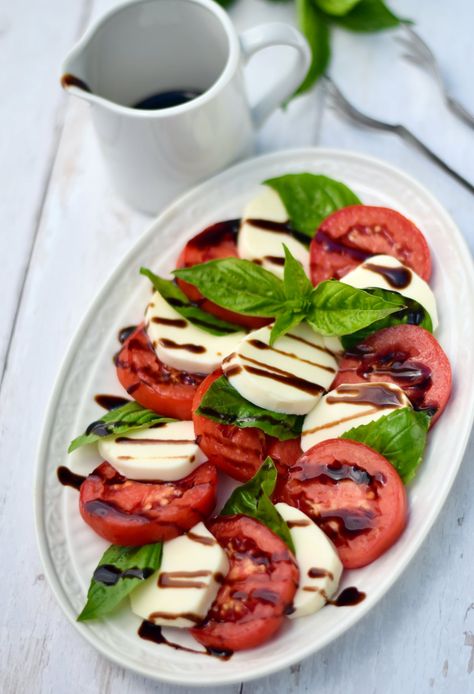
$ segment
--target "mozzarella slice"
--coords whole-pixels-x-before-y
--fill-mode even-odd
[[[333,544],[321,529],[303,512],[285,503],[276,503],[276,508],[288,525],[295,549],[295,554],[300,574],[300,582],[293,601],[294,611],[288,616],[292,619],[309,615],[319,610],[335,593],[338,587],[343,568],[342,563]]]
[[[354,269],[342,277],[340,281],[356,288],[363,289],[374,287],[395,291],[416,301],[427,311],[431,318],[434,331],[438,325],[438,318],[436,302],[434,295],[428,284],[413,270],[405,266],[396,258],[386,255],[377,255],[369,258]]]
[[[216,540],[203,523],[199,523],[186,534],[164,543],[162,561],[160,569],[130,593],[131,610],[140,617],[159,625],[177,627],[188,627],[193,626],[204,618],[209,610],[216,596],[223,578],[227,574],[229,566],[227,556]]]
[[[210,373],[219,366],[223,358],[233,351],[244,335],[244,331],[222,336],[217,336],[202,330],[187,320],[177,312],[163,299],[159,293],[155,292],[146,310],[145,317],[145,325],[147,333],[158,357],[163,363],[180,370],[197,373]]]
[[[307,324],[301,324],[277,340],[273,347],[269,346],[271,326],[266,326],[248,334],[242,339],[235,352],[224,360],[222,367],[230,382],[242,396],[257,406],[277,412],[295,414],[305,414],[310,411],[331,383],[337,370],[337,363],[331,352],[326,348],[322,337],[314,332]]]
[[[339,437],[345,432],[354,427],[367,424],[397,409],[412,406],[402,389],[393,383],[373,382],[362,382],[358,383],[342,384],[325,395],[305,418],[302,430],[301,447],[304,452],[323,440]]]
[[[306,246],[285,230],[285,226],[288,221],[288,214],[278,193],[268,186],[263,186],[260,192],[245,208],[237,242],[239,257],[255,262],[277,275],[283,277],[284,254],[283,243],[287,246],[295,258],[301,262],[307,275],[309,275],[309,253]]]
[[[206,457],[196,444],[193,421],[177,421],[163,424],[144,430],[129,433],[123,436],[100,440],[98,446],[100,455],[117,469],[122,475],[135,480],[152,480],[173,481],[185,477],[205,461]]]

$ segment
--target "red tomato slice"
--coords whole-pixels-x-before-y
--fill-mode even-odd
[[[240,220],[236,219],[217,223],[205,229],[190,240],[183,249],[177,261],[177,268],[188,267],[215,259],[231,257],[238,257],[237,244],[237,236],[240,225]],[[197,303],[202,310],[206,311],[219,318],[248,328],[255,329],[270,323],[272,319],[246,316],[225,309],[203,297],[197,288],[178,278],[178,283],[181,289],[191,301]]]
[[[335,544],[344,567],[355,568],[364,566],[375,560],[395,542],[404,530],[407,519],[407,500],[404,486],[395,468],[381,455],[364,444],[342,439],[329,439],[314,446],[304,453],[288,473],[288,480],[280,495],[281,500],[300,509],[314,520]]]
[[[287,467],[293,464],[301,454],[300,439],[292,439],[284,442],[266,435],[258,428],[242,428],[232,425],[220,424],[196,413],[205,393],[215,380],[223,375],[220,368],[208,376],[197,389],[193,404],[193,419],[195,431],[199,445],[210,461],[233,478],[243,482],[247,481],[254,476],[267,456],[271,456],[274,461],[280,475],[285,475]]]
[[[299,573],[294,557],[283,541],[268,528],[255,519],[239,515],[221,517],[211,523],[209,529],[226,552],[230,565],[229,571],[203,624],[190,630],[193,636],[202,644],[209,648],[220,651],[236,651],[255,647],[266,641],[279,629],[290,607],[298,585]]]
[[[381,254],[394,256],[428,282],[431,274],[431,260],[429,248],[421,231],[409,220],[394,210],[382,207],[356,205],[340,209],[327,217],[320,226],[310,245],[310,264],[311,278],[314,285],[331,278],[339,279],[370,256]]]
[[[213,464],[234,478],[240,481],[247,481],[256,473],[264,459],[266,444],[266,436],[262,431],[256,428],[240,428],[233,425],[220,424],[196,413],[198,407],[205,393],[214,381],[222,375],[222,370],[217,370],[208,376],[197,389],[193,402],[193,419],[195,432],[199,446]]]
[[[108,462],[104,462],[85,479],[80,488],[80,512],[86,523],[99,535],[114,544],[129,546],[137,546],[171,539],[182,534],[209,516],[215,506],[217,483],[217,472],[215,467],[208,463],[203,464],[185,478],[175,482],[140,482],[130,480],[120,474]]]
[[[342,360],[332,388],[342,383],[351,383],[363,381],[382,381],[395,383],[403,389],[416,410],[427,410],[432,416],[432,423],[437,420],[445,407],[451,393],[452,377],[449,360],[437,341],[429,332],[419,326],[409,325],[398,325],[378,331],[345,355]]]
[[[192,415],[192,401],[198,386],[204,379],[205,375],[180,371],[164,364],[159,360],[142,324],[126,339],[115,359],[118,379],[122,385],[133,398],[144,407],[151,409],[165,416],[186,420],[190,420]]]

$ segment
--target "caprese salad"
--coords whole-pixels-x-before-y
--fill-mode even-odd
[[[164,644],[161,626],[188,630],[207,653],[227,657],[234,651],[255,647],[272,637],[286,619],[304,618],[327,605],[352,605],[365,597],[353,587],[337,595],[342,571],[371,564],[395,543],[408,523],[409,509],[406,488],[421,463],[429,430],[445,408],[452,387],[449,361],[433,334],[438,325],[437,303],[430,287],[431,255],[423,233],[408,219],[392,209],[365,205],[346,185],[325,176],[301,172],[266,180],[243,211],[242,218],[217,223],[192,238],[182,250],[172,279],[162,278],[146,267],[140,270],[154,290],[140,323],[121,331],[121,347],[115,358],[117,376],[128,397],[101,396],[96,399],[109,410],[71,443],[70,452],[84,445],[96,446],[101,462],[85,477],[64,468],[57,470],[60,481],[79,490],[79,512],[93,531],[111,543],[94,572],[80,620],[98,619],[110,613],[128,596],[132,611],[143,620],[139,635]],[[217,488],[229,477],[239,482],[222,508],[216,508]]]

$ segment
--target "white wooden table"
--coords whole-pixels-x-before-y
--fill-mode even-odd
[[[114,0],[50,0],[46,3],[17,0],[0,4],[0,48],[1,254],[0,389],[2,479],[0,489],[1,588],[0,593],[0,692],[128,693],[185,691],[151,682],[107,662],[82,640],[62,614],[45,582],[36,547],[32,503],[32,485],[37,443],[47,403],[59,365],[79,321],[99,287],[149,221],[127,207],[115,195],[105,177],[85,105],[69,102],[58,87],[59,62],[90,20],[114,4]],[[472,443],[445,508],[420,552],[394,588],[360,624],[314,657],[266,679],[239,686],[214,689],[223,693],[317,692],[321,694],[441,692],[457,693],[474,692],[474,487]],[[407,123],[453,166],[474,182],[474,144],[472,132],[447,113],[430,79],[419,70],[402,62],[392,34],[366,35],[340,34],[335,37],[332,73],[354,101],[375,114]],[[452,180],[393,136],[360,130],[342,121],[327,107],[320,89],[269,119],[259,136],[259,151],[314,144],[365,151],[405,169],[430,188],[450,212],[474,248],[473,199]],[[440,55],[455,92],[474,110],[472,23],[474,11],[471,0],[392,0],[394,9],[417,20],[418,28]],[[267,4],[262,0],[242,0],[232,13],[239,29],[274,18],[293,20],[292,5]],[[266,74],[278,65],[274,56],[260,56],[250,77],[250,92],[255,93]]]

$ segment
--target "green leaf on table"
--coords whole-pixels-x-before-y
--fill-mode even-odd
[[[277,470],[271,458],[267,457],[253,478],[246,483],[234,489],[219,515],[243,514],[256,519],[268,527],[280,537],[295,554],[295,549],[288,526],[271,501],[270,497],[274,490],[277,477]]]
[[[343,183],[326,176],[309,173],[289,174],[264,181],[265,184],[273,188],[279,195],[287,211],[292,227],[312,239],[318,227],[325,218],[336,210],[352,205],[362,204],[358,196]]]
[[[401,309],[399,304],[371,294],[364,290],[354,288],[336,280],[327,280],[320,283],[314,290],[311,297],[312,306],[306,317],[307,322],[311,325],[316,332],[326,336],[339,336],[353,333]]]
[[[402,24],[411,23],[411,21],[399,18],[394,14],[382,0],[360,0],[353,9],[343,16],[333,16],[332,19],[340,26],[346,29],[357,32],[376,32],[393,28]]]
[[[401,309],[351,334],[343,336],[341,340],[343,348],[347,350],[352,348],[364,341],[368,336],[381,329],[401,324],[410,324],[419,326],[430,332],[433,332],[432,321],[427,311],[416,301],[410,298],[403,296],[399,292],[378,288],[367,288],[365,291],[373,296],[377,296],[393,303],[398,303]]]
[[[124,547],[112,544],[103,555],[93,575],[88,592],[86,605],[77,618],[78,621],[83,621],[100,618],[109,613],[135,588],[156,571],[161,566],[162,548],[162,543],[156,543],[137,547]]]
[[[218,335],[225,335],[240,331],[241,327],[220,319],[215,316],[204,311],[190,301],[184,293],[173,281],[162,278],[156,275],[149,269],[142,267],[140,273],[148,278],[152,283],[155,289],[172,307],[177,312],[199,328],[211,334]]]
[[[315,84],[318,79],[325,71],[329,63],[330,57],[330,37],[328,24],[324,16],[318,9],[312,0],[297,0],[297,14],[299,27],[306,38],[309,44],[311,51],[311,62],[305,78],[297,90],[294,96],[300,95],[307,91]]]
[[[130,402],[120,407],[115,408],[104,415],[99,419],[91,423],[86,429],[84,433],[73,440],[68,449],[69,453],[84,445],[95,443],[100,439],[124,434],[133,431],[138,431],[169,422],[177,421],[171,418],[164,417],[151,410],[144,408],[136,402]]]
[[[302,416],[279,413],[261,408],[249,402],[237,392],[224,375],[215,380],[205,394],[196,413],[221,424],[232,425],[242,428],[258,428],[268,435],[283,441],[299,437],[301,433],[303,418]]]
[[[174,271],[174,275],[197,287],[204,296],[220,306],[239,313],[254,316],[272,317],[281,313],[286,300],[282,281],[269,271],[247,260],[230,257],[211,261],[186,268],[182,268]]]
[[[353,428],[343,434],[342,438],[356,441],[365,444],[385,457],[397,470],[403,482],[407,483],[413,478],[422,459],[426,444],[427,433],[430,423],[430,417],[426,412],[416,411],[408,407],[396,410],[368,424]]]
[[[341,16],[347,14],[354,6],[358,4],[362,0],[314,0],[315,4],[323,11],[327,14],[337,16]]]

